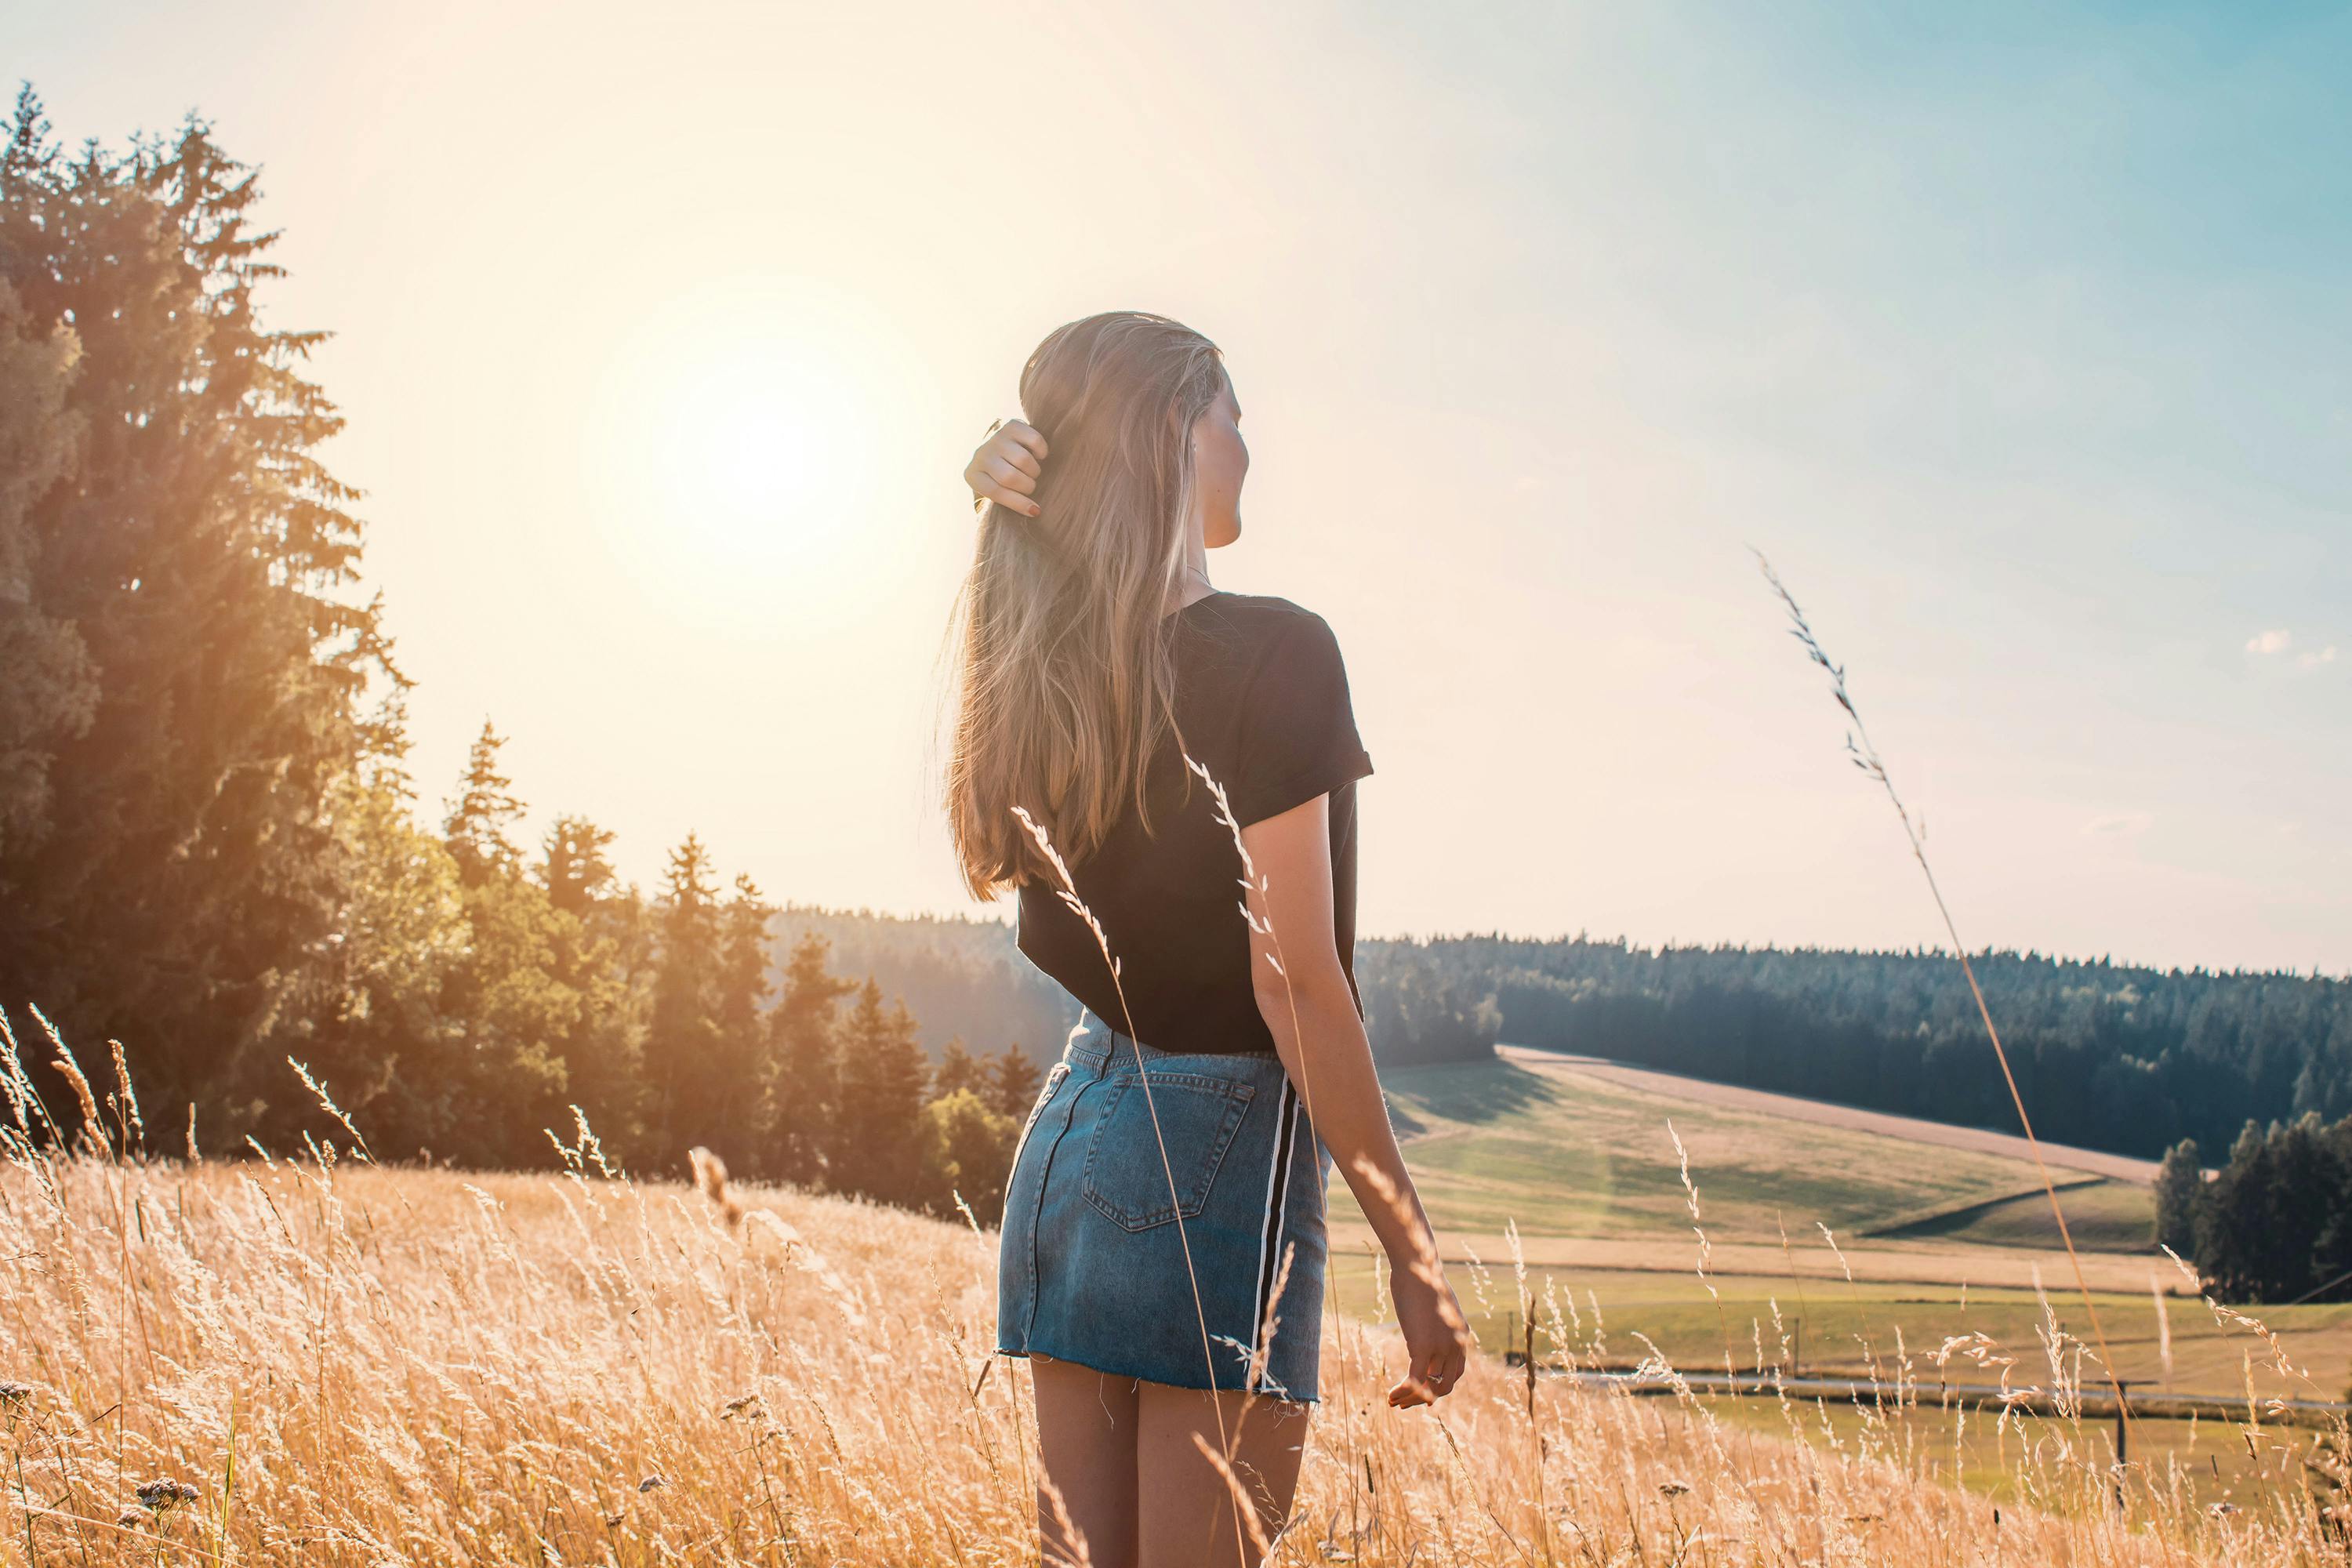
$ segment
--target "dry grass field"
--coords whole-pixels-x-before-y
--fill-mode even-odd
[[[725,1206],[688,1187],[609,1176],[584,1139],[561,1173],[487,1175],[375,1168],[330,1146],[232,1163],[47,1152],[10,1126],[0,1176],[0,1244],[12,1280],[0,1309],[6,1510],[0,1563],[635,1564],[706,1563],[997,1565],[1035,1562],[1025,1373],[992,1353],[992,1234],[789,1191],[740,1190]],[[1326,1385],[1296,1515],[1275,1548],[1280,1563],[1832,1563],[2297,1564],[2343,1562],[2307,1484],[2284,1485],[2235,1510],[2206,1508],[2172,1466],[2107,1471],[2095,1424],[1928,1413],[1831,1422],[1795,1400],[1754,1402],[1753,1418],[1724,1418],[1696,1400],[1639,1400],[1481,1363],[1435,1411],[1391,1412],[1380,1396],[1400,1348],[1381,1322],[1333,1311],[1327,1319]],[[1989,1430],[2015,1481],[2008,1501],[1936,1483],[1928,1448]],[[1548,1360],[1575,1365],[1600,1326],[1555,1289],[1528,1299],[1507,1263],[1489,1282],[1548,1325]],[[2299,1478],[2309,1442],[2248,1426],[2262,1462]]]

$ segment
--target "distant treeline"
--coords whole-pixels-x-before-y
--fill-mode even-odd
[[[849,973],[871,974],[890,993],[905,1000],[923,1026],[927,1044],[936,1050],[950,1033],[978,1040],[1019,1042],[1046,1061],[1058,1057],[1064,1039],[1080,1016],[1079,1005],[1018,952],[1013,925],[995,918],[904,917],[788,905],[779,914],[773,948],[779,957],[804,932],[826,937],[838,962]],[[1411,942],[1360,942],[1354,965],[1375,1058],[1383,1066],[1408,1066],[1490,1056],[1501,1020],[1489,984],[1445,966],[1433,950]],[[1122,954],[1126,964],[1149,964],[1150,953]]]
[[[2326,1124],[2315,1111],[2288,1121],[2246,1125],[2231,1145],[2228,1163],[2208,1181],[2197,1142],[2185,1139],[2167,1152],[2156,1182],[2157,1239],[2194,1262],[2224,1300],[2279,1302],[2352,1300],[2352,1117]]]
[[[1620,942],[1468,937],[1428,944],[1437,967],[1494,992],[1505,1040],[1601,1055],[1714,1079],[1965,1125],[2014,1130],[2017,1119],[1961,969],[1951,954],[1670,946],[1655,952]],[[1989,950],[1970,958],[2039,1136],[2153,1159],[2183,1136],[2220,1148],[2249,1121],[2352,1112],[2352,986],[2343,979],[2155,968]]]
[[[1960,967],[1949,953],[1667,946],[1655,952],[1620,941],[1471,936],[1360,942],[1355,963],[1377,1058],[1389,1067],[1477,1058],[1497,1040],[1582,1052],[1722,1081],[1955,1123],[2014,1131],[2016,1116]],[[1970,955],[2040,1136],[2154,1159],[2184,1136],[2225,1148],[2247,1121],[2352,1114],[2352,986],[2340,979],[2172,970],[1990,951]],[[979,1037],[1052,1042],[1066,1026],[1057,991],[1020,960],[1004,924],[787,912],[786,921],[812,921],[898,994],[938,998],[929,1016]]]

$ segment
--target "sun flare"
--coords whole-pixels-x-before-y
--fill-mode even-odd
[[[601,536],[652,596],[690,601],[697,610],[769,602],[821,574],[852,569],[864,521],[876,508],[884,400],[873,369],[875,330],[851,301],[788,279],[757,279],[703,289],[651,309],[621,338],[593,395],[586,451]]]

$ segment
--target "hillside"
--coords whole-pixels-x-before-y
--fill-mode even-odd
[[[1513,1258],[1527,1263],[1537,1291],[1556,1286],[1621,1330],[1638,1329],[1684,1365],[1750,1364],[1786,1331],[1806,1370],[1864,1373],[1895,1342],[1929,1347],[1952,1335],[1979,1333],[2023,1367],[2045,1361],[2043,1289],[2063,1331],[2089,1339],[2055,1225],[2022,1139],[1506,1045],[1491,1061],[1383,1071],[1403,1149],[1465,1301],[1481,1304],[1490,1342],[1515,1342]],[[2206,1394],[2310,1395],[2312,1388],[2245,1363],[2242,1336],[2210,1314],[2149,1239],[2153,1210],[2146,1164],[2095,1152],[2044,1146],[2119,1372],[2141,1384]],[[2339,1396],[2352,1374],[2352,1307],[2311,1305],[2261,1312],[2326,1397]],[[1336,1173],[1330,1195],[1337,1270],[1353,1310],[1372,1310],[1368,1226]]]
[[[1688,1232],[1687,1196],[1675,1142],[1678,1137],[1703,1195],[1704,1224],[1715,1243],[1777,1244],[1781,1228],[1810,1233],[1819,1223],[1847,1237],[1948,1222],[2041,1188],[2022,1139],[1522,1047],[1502,1047],[1493,1061],[1391,1070],[1383,1074],[1414,1171],[1433,1215],[1468,1232],[1498,1232],[1509,1218],[1526,1237],[1628,1237]],[[2119,1156],[2046,1146],[2054,1178],[2074,1186],[2113,1182],[2120,1191],[2076,1242],[2100,1249],[2144,1252],[2153,1209],[2145,1188],[2153,1168]],[[2046,1239],[2027,1225],[2017,1237],[2037,1246]]]

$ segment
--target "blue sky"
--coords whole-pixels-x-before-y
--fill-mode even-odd
[[[953,475],[1035,340],[1059,321],[1117,304],[1176,313],[1226,345],[1254,442],[1244,541],[1211,563],[1222,586],[1284,594],[1325,614],[1341,637],[1376,776],[1364,786],[1363,928],[1373,932],[1486,930],[1886,947],[1941,940],[1892,817],[1843,760],[1838,714],[1781,626],[1748,548],[1766,551],[1815,619],[1915,807],[1968,942],[2212,966],[2352,966],[2352,525],[2351,13],[2341,7],[1326,6],[680,7],[226,5],[194,32],[166,9],[19,2],[0,23],[0,57],[41,89],[62,133],[114,137],[199,106],[265,177],[290,268],[278,319],[338,331],[320,370],[353,420],[333,460],[369,493],[373,564],[414,674],[420,776],[446,777],[486,712],[499,721],[526,796],[615,826],[635,875],[691,826],[776,896],[907,910],[962,909],[932,805],[938,640],[969,533]],[[793,475],[714,490],[708,447],[657,434],[677,407],[755,443],[772,427]]]

